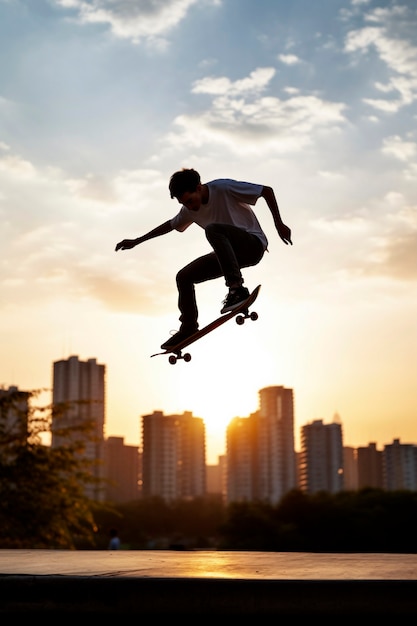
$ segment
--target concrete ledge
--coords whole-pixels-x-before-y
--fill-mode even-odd
[[[39,550],[0,550],[0,620],[22,616],[61,618],[66,615],[76,618],[92,617],[195,616],[251,615],[290,616],[417,617],[417,554],[325,554],[244,552],[100,551],[82,551],[74,552]]]
[[[67,615],[71,617],[142,617],[148,615],[213,615],[328,616],[417,616],[417,581],[302,581],[285,580],[275,581],[216,579],[177,579],[99,578],[64,576],[0,576],[1,591],[0,614],[2,618],[29,615],[33,617],[40,614],[58,618]]]

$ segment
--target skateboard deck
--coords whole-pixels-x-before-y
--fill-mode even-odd
[[[174,365],[178,359],[183,359],[187,362],[191,360],[191,356],[188,352],[183,355],[182,350],[187,347],[204,336],[217,328],[232,318],[236,318],[236,322],[241,325],[249,318],[254,321],[258,319],[258,314],[254,312],[249,313],[249,308],[255,301],[262,285],[258,285],[245,301],[244,301],[232,311],[222,315],[218,318],[184,340],[175,346],[161,352],[156,353],[150,356],[169,355],[169,362]]]

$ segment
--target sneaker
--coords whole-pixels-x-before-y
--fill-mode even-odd
[[[242,286],[236,288],[230,289],[228,294],[223,302],[223,307],[221,310],[221,314],[232,311],[245,301],[250,295],[248,289]]]
[[[192,329],[187,331],[183,330],[180,330],[173,335],[166,341],[161,345],[161,349],[166,350],[170,349],[176,346],[199,330],[197,329]]]

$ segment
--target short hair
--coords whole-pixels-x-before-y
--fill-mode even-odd
[[[183,168],[183,169],[174,173],[170,178],[169,187],[171,198],[175,198],[179,199],[184,193],[188,192],[193,193],[201,182],[200,174],[196,170]]]

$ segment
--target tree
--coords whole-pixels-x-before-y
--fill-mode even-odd
[[[0,538],[0,548],[74,549],[78,541],[93,543],[95,527],[92,511],[92,504],[85,495],[85,487],[92,479],[88,463],[80,454],[88,433],[92,433],[91,424],[78,425],[75,429],[68,429],[68,445],[52,448],[42,443],[42,436],[51,432],[52,406],[33,406],[33,401],[42,391],[24,392],[12,389],[0,394],[0,527],[2,531]],[[54,421],[59,418],[60,407],[54,406]]]

